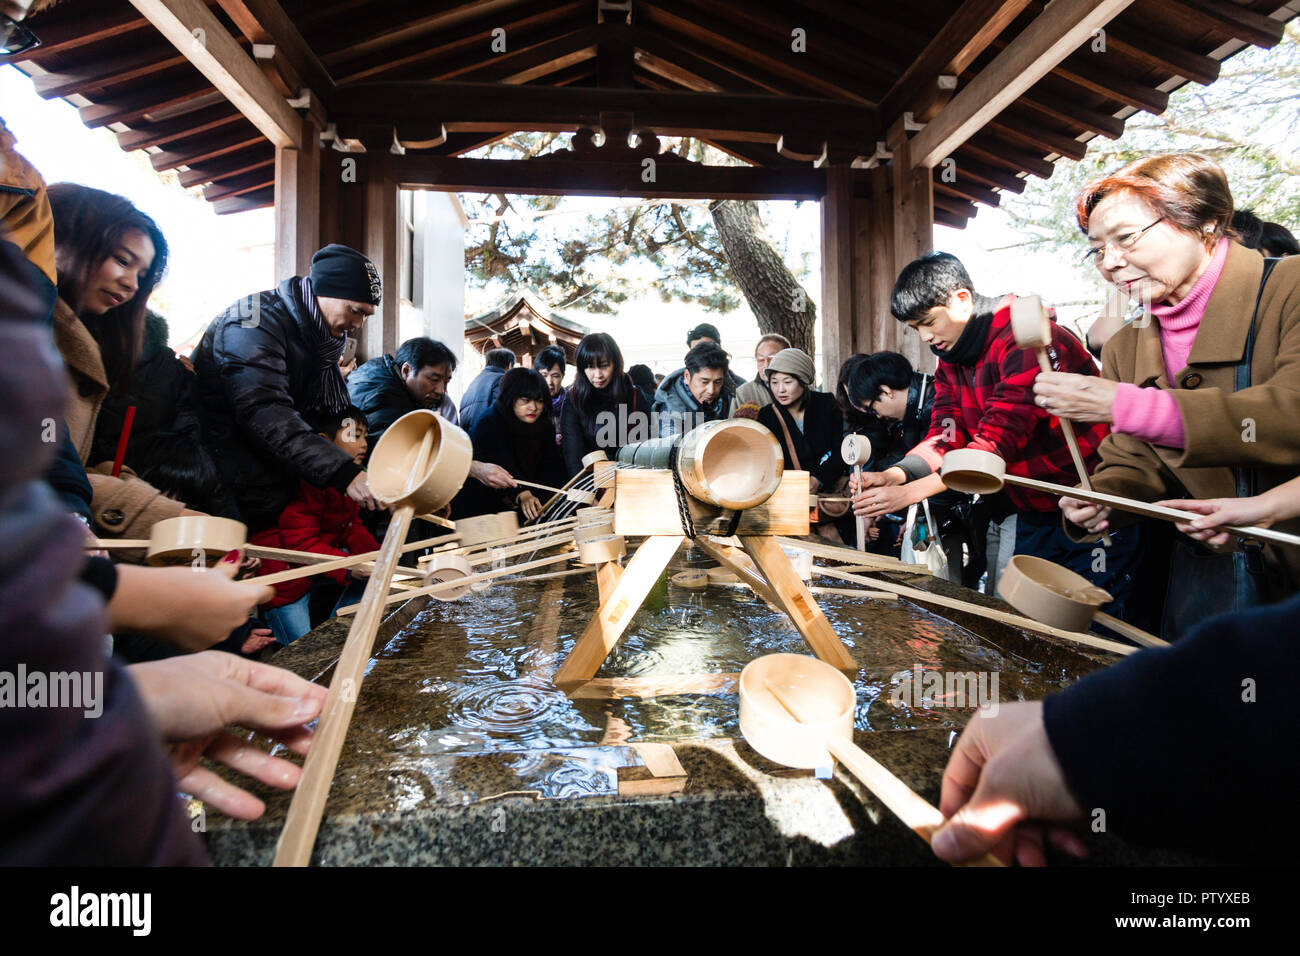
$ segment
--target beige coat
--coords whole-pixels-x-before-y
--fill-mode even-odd
[[[69,373],[69,387],[66,420],[71,438],[86,468],[93,492],[91,507],[94,529],[99,535],[128,538],[148,538],[151,527],[159,520],[179,516],[185,507],[183,503],[167,497],[146,482],[134,477],[124,468],[123,477],[115,478],[110,475],[112,462],[94,463],[87,460],[91,450],[98,414],[109,389],[99,348],[91,333],[64,301],[59,298],[54,311],[54,339]]]
[[[1171,384],[1167,377],[1157,321],[1128,325],[1113,336],[1102,351],[1103,377],[1116,381],[1173,390],[1184,424],[1185,446],[1182,450],[1154,446],[1128,435],[1112,433],[1100,446],[1101,463],[1091,477],[1096,490],[1146,501],[1187,497],[1202,498],[1235,497],[1234,465],[1254,468],[1257,494],[1300,475],[1300,257],[1285,258],[1276,265],[1262,297],[1256,319],[1251,388],[1234,393],[1234,368],[1243,356],[1263,269],[1262,256],[1233,242],[1196,334],[1186,367]],[[1271,545],[1265,547],[1266,559],[1284,570],[1289,591],[1300,589],[1300,549]],[[1300,519],[1278,524],[1278,529],[1300,534]],[[1115,511],[1111,518],[1117,526],[1135,519]],[[1077,535],[1079,528],[1066,524]]]

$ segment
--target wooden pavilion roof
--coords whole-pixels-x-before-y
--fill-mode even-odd
[[[1000,190],[1022,191],[1026,175],[1048,177],[1058,157],[1081,158],[1092,136],[1119,137],[1129,114],[1164,110],[1171,91],[1187,82],[1213,83],[1223,59],[1249,44],[1273,46],[1294,13],[1285,0],[1056,0],[1049,10],[1044,0],[911,0],[905,3],[819,0],[396,0],[66,0],[28,19],[43,45],[15,58],[43,96],[68,98],[90,127],[110,127],[124,150],[146,149],[156,170],[177,170],[182,186],[201,186],[220,213],[254,208],[274,202],[275,147],[294,145],[294,110],[303,110],[338,147],[355,150],[389,146],[432,158],[460,155],[517,130],[578,130],[621,116],[659,134],[696,136],[749,163],[817,190],[821,164],[850,162],[862,168],[888,159],[891,130],[926,128],[912,139],[911,159],[934,172],[934,221],[961,227],[982,204],[998,204]],[[1095,33],[1052,36],[1050,18],[1075,10],[1117,10],[1105,23],[1104,52]],[[1028,68],[1035,50],[1057,64],[1004,104],[999,96],[1015,85],[1018,56]],[[942,176],[948,155],[962,175]]]
[[[548,345],[558,345],[564,349],[566,364],[573,364],[577,345],[591,329],[551,309],[534,288],[523,286],[510,292],[492,308],[465,320],[465,339],[477,352],[484,353],[493,348],[507,348],[513,351],[520,362],[528,355],[531,368],[531,358]]]

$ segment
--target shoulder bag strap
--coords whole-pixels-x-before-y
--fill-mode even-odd
[[[786,442],[795,471],[802,470],[796,450],[787,424],[785,420],[785,416],[781,408],[777,406],[774,411],[783,431]]]
[[[1234,391],[1240,391],[1250,387],[1252,378],[1252,365],[1255,340],[1255,329],[1258,311],[1267,282],[1275,265],[1279,260],[1275,258],[1266,258],[1248,333],[1243,358],[1236,366],[1234,378]],[[1239,466],[1236,470],[1237,497],[1254,497],[1256,484],[1254,468]]]

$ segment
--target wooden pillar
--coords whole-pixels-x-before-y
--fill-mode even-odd
[[[301,148],[277,148],[275,154],[275,272],[277,282],[296,275],[305,275],[309,270],[312,256],[320,246],[321,154],[316,127],[309,120],[302,118]]]
[[[826,167],[826,191],[821,203],[822,277],[822,348],[821,363],[823,388],[833,391],[841,364],[854,350],[854,235],[852,181],[852,168],[846,164],[833,164]]]
[[[364,252],[379,270],[383,286],[382,304],[374,316],[367,321],[362,342],[363,358],[370,358],[396,351],[397,343],[400,296],[398,214],[399,191],[384,153],[372,152],[367,154],[364,178]]]
[[[887,132],[887,144],[892,156],[890,163],[893,219],[893,249],[895,273],[919,256],[933,249],[933,187],[932,172],[928,167],[914,167],[908,132],[901,118]],[[900,340],[905,347],[900,349],[918,368],[933,369],[935,358],[928,348],[923,346],[915,333],[909,333]]]

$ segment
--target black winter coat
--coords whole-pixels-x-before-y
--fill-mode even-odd
[[[384,355],[365,362],[348,376],[347,385],[351,402],[365,412],[367,428],[367,459],[386,430],[399,418],[408,413],[422,408],[409,391],[392,356]]]
[[[197,409],[197,383],[195,375],[189,371],[168,346],[168,328],[165,318],[150,312],[146,320],[141,354],[133,372],[129,391],[111,391],[100,407],[89,461],[96,463],[114,460],[127,408],[133,405],[137,408],[124,464],[135,469],[134,459],[158,432],[176,432],[200,441],[201,437]]]
[[[497,404],[480,418],[471,435],[475,460],[500,465],[514,478],[559,487],[566,481],[564,464],[559,447],[554,443],[554,430],[548,418],[537,430],[538,434],[530,436],[521,435],[508,429],[501,407]],[[452,502],[452,518],[492,513],[516,507],[516,500],[523,491],[531,491],[543,503],[550,497],[550,493],[529,488],[493,489],[470,477]]]
[[[237,303],[212,321],[193,356],[199,387],[199,412],[206,445],[213,454],[244,521],[252,533],[272,525],[296,493],[299,478],[318,488],[333,487],[343,492],[361,470],[343,450],[314,432],[302,416],[318,363],[301,329],[311,319],[299,294],[299,277],[293,277],[254,297]]]
[[[614,460],[621,444],[659,437],[650,433],[651,408],[643,392],[625,375],[625,393],[631,396],[630,402],[617,404],[605,398],[611,390],[607,387],[602,393],[593,391],[591,404],[585,415],[579,413],[571,385],[563,404],[561,432],[564,462],[568,476],[572,477],[582,470],[581,458],[598,449],[605,451],[610,459]]]
[[[460,411],[461,427],[471,434],[477,422],[493,408],[505,370],[495,366],[487,366],[468,386],[462,398]]]
[[[760,409],[757,420],[775,435],[784,452],[784,467],[788,470],[805,470],[818,479],[823,493],[829,491],[844,473],[846,467],[840,452],[844,426],[842,414],[834,397],[828,393],[805,390],[804,427],[802,433],[788,412],[775,402]],[[798,458],[797,469],[783,430],[777,418],[778,413],[784,418]]]

